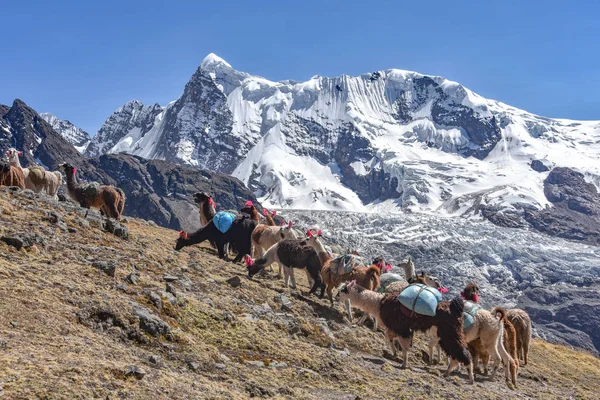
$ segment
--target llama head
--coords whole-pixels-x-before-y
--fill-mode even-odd
[[[71,175],[75,175],[77,171],[77,170],[74,166],[70,164],[65,162],[66,163],[59,164],[59,168],[65,171],[66,174]]]
[[[244,262],[248,271],[248,277],[251,278],[267,266],[265,264],[267,259],[263,258],[253,260],[249,255],[245,255],[244,260]]]
[[[308,229],[306,233],[306,243],[307,245],[312,247],[319,251],[317,246],[322,246],[322,244],[319,239],[323,236],[321,230],[309,229]]]
[[[213,203],[212,198],[210,195],[204,192],[195,192],[193,196],[194,200],[197,204],[201,204],[206,201],[208,201],[210,205],[211,204]]]
[[[431,287],[435,288],[442,294],[448,293],[448,289],[442,284],[440,279],[434,276],[427,276],[426,280],[426,284]]]
[[[464,289],[461,293],[461,297],[467,300],[474,301],[472,302],[478,303],[480,290],[477,284],[475,283],[470,283],[466,285]]]
[[[178,251],[186,245],[185,243],[188,238],[188,234],[184,231],[180,231],[179,234],[178,238],[175,245],[175,250]]]
[[[14,148],[10,148],[6,153],[6,154],[8,157],[10,162],[14,162],[18,161],[18,157],[23,155],[23,152],[18,150]]]
[[[297,237],[296,233],[293,229],[292,227],[293,225],[292,221],[289,221],[286,225],[285,221],[282,221],[280,229],[281,238],[284,239],[297,239]]]

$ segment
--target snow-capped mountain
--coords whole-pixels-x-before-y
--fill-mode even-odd
[[[90,135],[85,131],[77,127],[68,120],[62,120],[50,113],[40,113],[39,115],[52,126],[52,128],[62,136],[70,143],[81,153],[83,153],[91,141]]]
[[[588,181],[600,187],[600,122],[560,120],[541,117],[480,96],[457,83],[443,78],[395,69],[383,70],[354,77],[345,75],[334,78],[316,76],[305,82],[286,81],[274,82],[236,70],[216,55],[210,54],[203,61],[186,86],[181,97],[163,108],[158,105],[144,106],[138,101],[129,102],[108,118],[85,152],[90,156],[124,151],[147,158],[159,158],[232,174],[246,183],[268,207],[330,209],[362,211],[404,210],[475,216],[483,209],[505,210],[542,209],[549,203],[542,188],[548,167],[566,166],[583,173]]]

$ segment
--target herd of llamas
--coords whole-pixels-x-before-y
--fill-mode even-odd
[[[531,318],[524,310],[498,307],[488,310],[479,305],[479,286],[474,283],[467,284],[459,296],[448,301],[438,299],[448,291],[438,278],[422,273],[418,275],[413,262],[410,258],[398,265],[397,271],[380,256],[367,264],[356,251],[348,251],[344,254],[335,254],[323,244],[321,231],[309,228],[304,234],[294,229],[292,221],[286,222],[273,211],[263,210],[263,218],[250,200],[241,209],[217,212],[215,202],[209,193],[194,193],[193,199],[198,206],[201,228],[192,233],[180,231],[174,250],[208,241],[222,259],[235,252],[234,262],[244,261],[250,279],[277,264],[279,278],[284,278],[284,287],[296,288],[294,270],[305,270],[310,287],[309,296],[319,291],[319,298],[327,297],[331,306],[335,306],[333,291],[337,289],[336,299],[344,304],[346,315],[349,321],[353,320],[352,307],[364,312],[359,324],[370,318],[374,319],[373,330],[381,329],[390,346],[393,356],[397,358],[398,346],[402,351],[402,366],[406,369],[414,332],[423,332],[429,336],[428,364],[432,364],[434,348],[441,363],[441,349],[448,356],[447,376],[461,364],[467,368],[469,382],[474,383],[474,369],[481,358],[484,375],[488,375],[489,361],[494,361],[490,379],[495,377],[499,366],[503,365],[506,381],[516,387],[516,380],[521,361],[527,366],[532,332]],[[94,183],[80,184],[77,179],[77,169],[67,162],[59,166],[65,172],[67,191],[71,198],[85,208],[97,207],[104,216],[120,220],[126,200],[124,191],[113,186]],[[21,152],[11,147],[7,152],[8,162],[0,160],[0,185],[13,186],[56,197],[63,180],[60,171],[47,171],[41,166],[22,168],[19,159]],[[431,298],[438,298],[432,305],[431,315],[422,313],[416,309],[418,303]],[[407,290],[415,292],[414,301],[408,305],[401,301]]]

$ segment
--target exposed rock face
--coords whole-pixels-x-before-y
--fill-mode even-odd
[[[78,169],[77,175],[80,181],[97,181],[103,184],[115,185],[123,189],[127,197],[124,214],[154,221],[158,224],[175,229],[196,230],[199,226],[198,210],[192,198],[193,192],[202,191],[212,194],[220,210],[233,209],[238,211],[246,200],[251,200],[262,210],[255,196],[239,180],[224,174],[204,171],[190,166],[181,166],[158,160],[149,161],[135,156],[116,154],[106,155],[93,159],[87,159],[32,109],[20,100],[15,100],[13,107],[0,106],[0,150],[3,154],[10,146],[24,151],[21,160],[23,167],[42,164],[49,169],[56,170],[59,164],[67,160]],[[139,109],[135,103],[129,111],[130,115],[147,114],[141,119],[149,120],[154,111]],[[111,222],[115,234],[127,237],[126,227]]]
[[[193,200],[193,192],[204,191],[212,194],[219,210],[240,209],[246,200],[250,200],[258,205],[256,198],[240,181],[227,175],[199,170],[189,166],[178,166],[159,160],[146,160],[139,157],[121,154],[117,155],[112,154],[90,160],[93,166],[97,169],[108,175],[110,180],[124,191],[127,197],[124,214],[151,220],[162,226],[189,231],[197,230],[200,226],[198,209]]]
[[[525,309],[535,322],[535,326],[541,336],[548,340],[560,343],[567,343],[574,346],[584,348],[598,355],[600,347],[600,316],[597,311],[600,306],[600,287],[596,284],[588,287],[578,288],[569,286],[546,288],[534,288],[525,291],[523,296],[519,297],[519,307]]]
[[[600,195],[594,185],[586,182],[582,174],[567,168],[554,168],[544,182],[544,192],[548,200],[553,203],[552,207],[541,210],[525,212],[525,219],[536,229],[551,235],[600,245]]]
[[[535,171],[540,172],[545,172],[550,171],[551,167],[551,165],[548,161],[535,159],[536,160],[533,160],[531,164],[531,168]]]
[[[10,108],[5,106],[0,109],[0,123],[4,129],[0,129],[0,149],[3,154],[12,146],[24,152],[20,162],[24,167],[41,164],[51,170],[56,170],[59,164],[67,160],[72,163],[83,167],[89,165],[84,157],[47,122],[21,100],[16,99]]]

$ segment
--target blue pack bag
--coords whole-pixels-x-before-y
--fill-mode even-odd
[[[236,216],[235,214],[228,212],[221,211],[216,214],[213,218],[213,222],[217,229],[222,233],[226,233],[230,228]]]
[[[478,310],[482,307],[471,301],[465,301],[463,316],[463,332],[466,333],[469,331],[475,321],[475,316]]]
[[[437,289],[421,284],[412,284],[403,290],[398,297],[400,303],[411,311],[415,313],[432,317],[436,315],[437,304],[442,300],[442,295]]]

